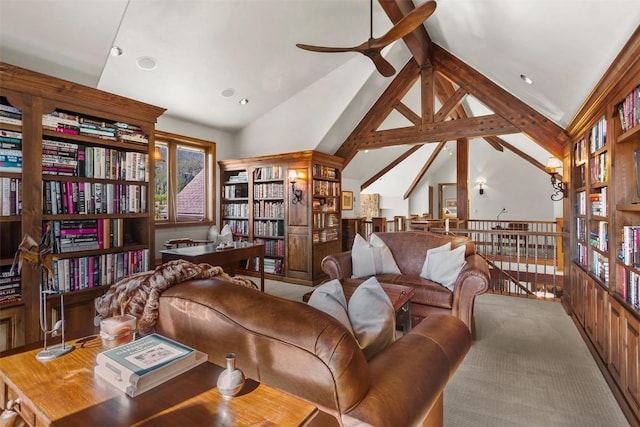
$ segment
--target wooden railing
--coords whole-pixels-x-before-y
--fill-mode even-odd
[[[363,222],[361,233],[364,237],[376,231],[427,230],[433,232],[468,236],[475,243],[477,252],[487,260],[491,273],[490,292],[503,294],[550,299],[557,299],[561,297],[563,288],[563,257],[562,240],[565,235],[562,231],[562,223],[557,221],[512,221],[482,220],[450,221],[446,228],[444,220],[410,220],[397,217],[392,220],[382,218]]]

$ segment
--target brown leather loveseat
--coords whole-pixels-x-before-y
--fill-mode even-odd
[[[443,390],[468,351],[472,341],[469,331],[460,320],[451,316],[434,315],[426,317],[419,325],[367,361],[353,336],[334,318],[304,303],[280,298],[214,278],[186,281],[163,291],[159,299],[156,331],[207,353],[211,362],[224,366],[226,353],[237,353],[237,366],[250,378],[288,392],[314,404],[321,411],[311,424],[352,426],[356,425],[387,426],[442,425],[443,411]]]
[[[375,233],[389,248],[396,262],[401,274],[380,274],[375,276],[380,283],[390,283],[415,287],[415,294],[411,301],[411,314],[413,326],[417,325],[422,319],[433,313],[450,314],[462,320],[474,334],[474,321],[473,314],[475,297],[487,291],[489,283],[489,272],[487,263],[480,255],[476,254],[474,243],[466,237],[445,235],[419,231],[407,231],[403,232],[385,232]],[[439,284],[420,276],[428,249],[439,247],[450,241],[452,249],[464,244],[466,245],[465,256],[467,261],[459,274],[453,291]],[[338,279],[342,282],[355,284],[363,282],[367,278],[352,278],[352,262],[351,251],[346,251],[325,257],[321,264],[323,271],[329,275],[330,279]]]

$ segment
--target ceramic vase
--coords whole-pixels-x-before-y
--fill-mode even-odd
[[[217,387],[224,399],[229,399],[239,393],[244,385],[245,379],[243,372],[235,367],[236,353],[231,353],[226,356],[226,368],[219,376],[217,382]]]

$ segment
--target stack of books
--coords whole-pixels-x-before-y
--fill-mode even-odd
[[[20,132],[6,130],[0,129],[0,172],[9,172],[20,173],[22,170],[22,133]]]
[[[208,355],[158,334],[153,334],[98,354],[94,371],[95,375],[110,383],[130,397],[134,397],[151,389],[207,361]]]
[[[21,275],[16,271],[11,269],[11,266],[0,267],[0,304],[6,304],[19,301],[21,300]]]

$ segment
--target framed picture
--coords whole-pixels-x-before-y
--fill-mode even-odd
[[[353,210],[353,192],[349,191],[343,191],[342,194],[342,209],[345,210]]]
[[[449,217],[456,217],[457,215],[457,199],[445,199],[443,211],[445,217],[451,216]]]

